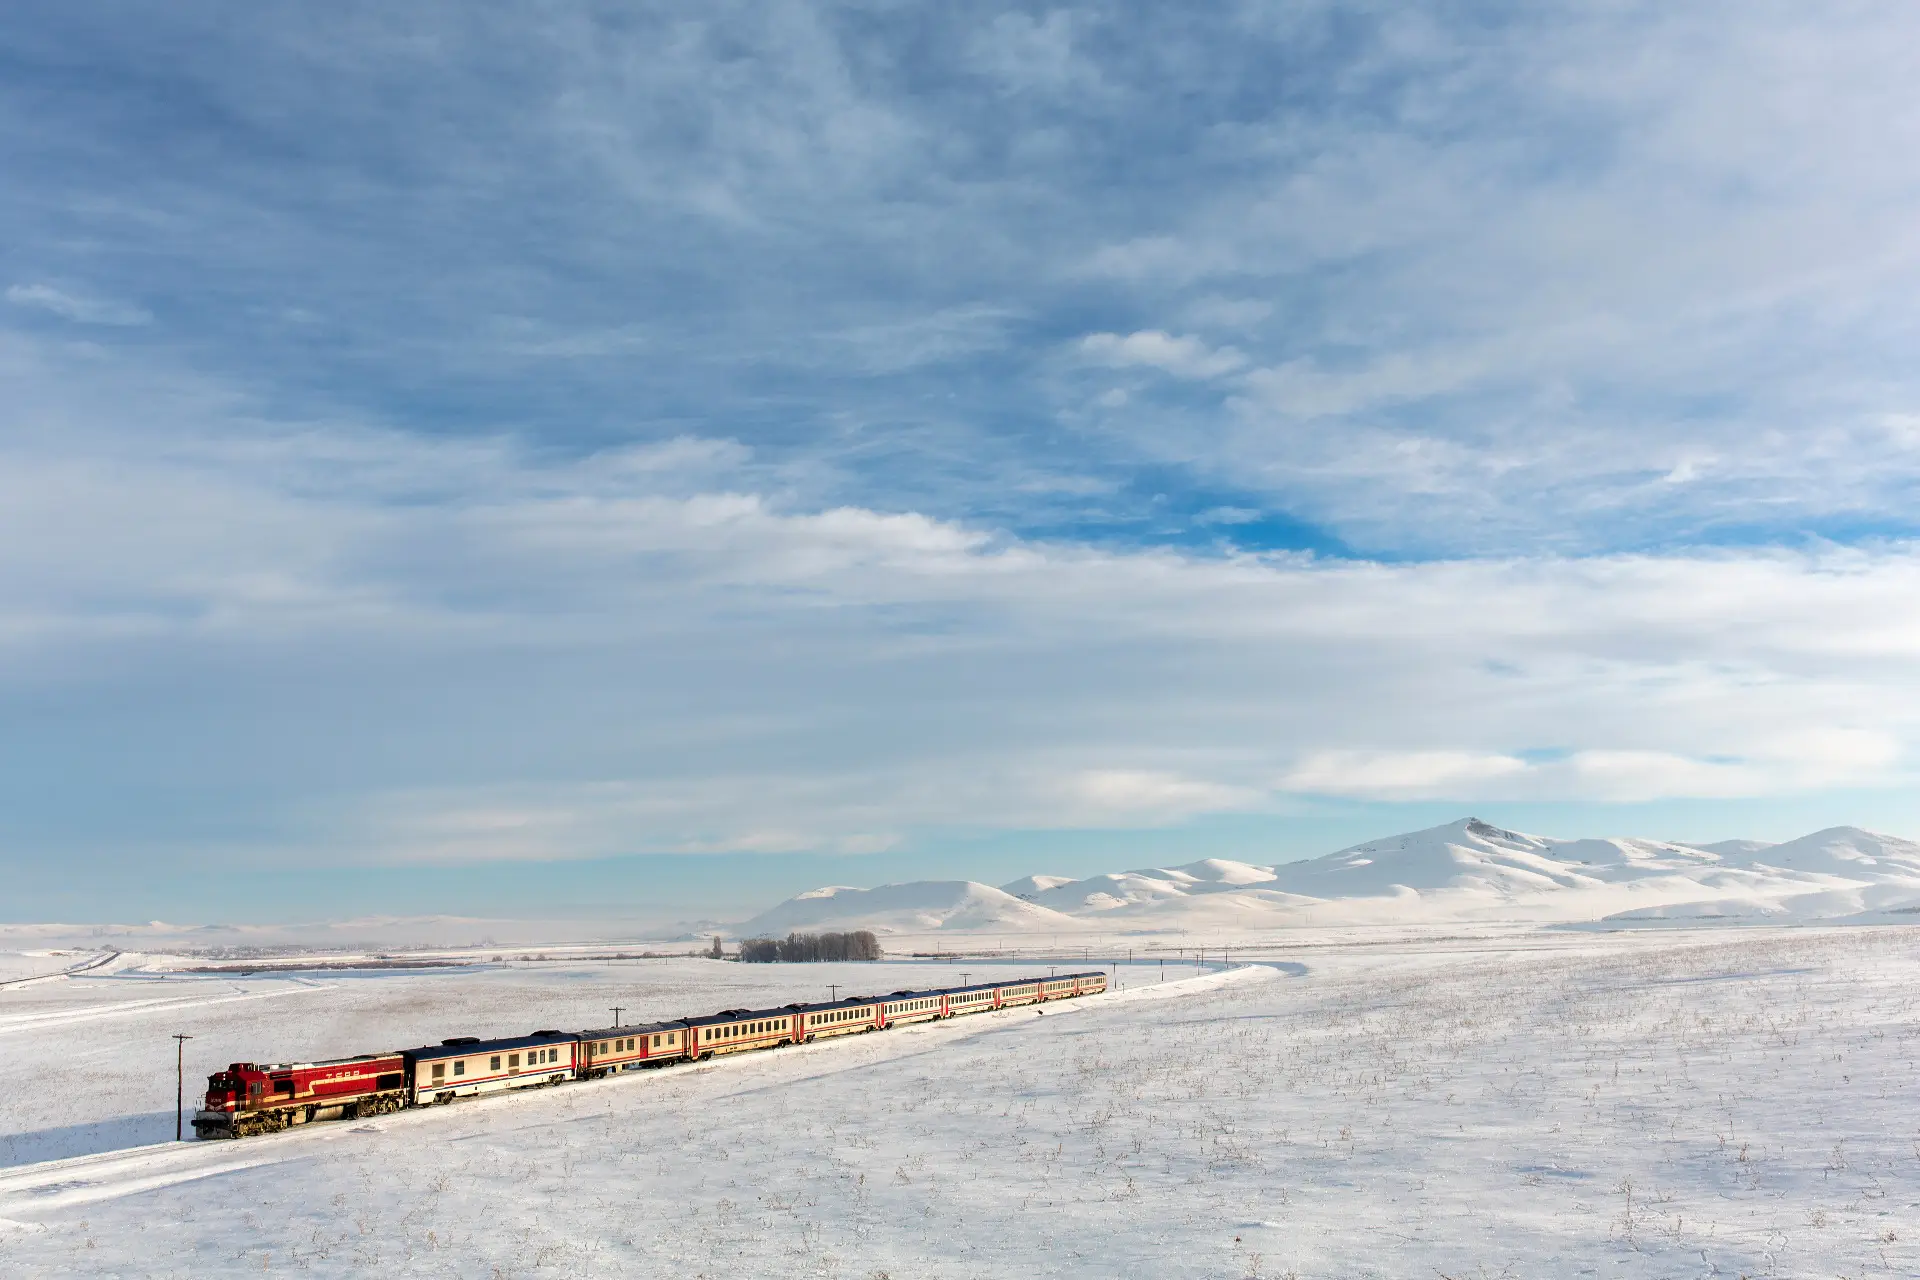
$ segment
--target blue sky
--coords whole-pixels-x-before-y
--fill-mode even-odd
[[[1468,812],[1550,833],[1786,837],[1842,821],[1920,833],[1912,786],[1920,719],[1920,229],[1920,110],[1909,88],[1920,17],[1890,5],[1015,5],[781,4],[61,5],[20,0],[0,21],[0,856],[12,918],[282,918],[402,910],[728,914],[817,881],[1071,873],[1213,855],[1287,859]]]

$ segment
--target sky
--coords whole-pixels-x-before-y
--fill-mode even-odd
[[[740,917],[814,883],[1086,873],[1220,856],[1280,861],[1470,814],[1545,834],[1782,839],[1843,822],[1920,835],[1920,100],[1911,92],[1920,10],[1890,4],[1315,4],[488,3],[14,3],[0,21],[0,901],[11,920],[327,918],[389,912]]]

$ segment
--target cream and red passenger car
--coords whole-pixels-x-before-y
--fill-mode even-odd
[[[885,1026],[884,1002],[873,997],[854,997],[839,1001],[795,1006],[794,1011],[799,1023],[800,1039],[807,1041],[875,1031]]]
[[[677,1021],[642,1025],[619,1026],[581,1032],[579,1038],[581,1043],[579,1073],[582,1078],[599,1078],[617,1071],[664,1065],[687,1059],[692,1041],[689,1026],[684,1022]]]
[[[795,1008],[788,1007],[777,1009],[745,1010],[726,1010],[711,1016],[686,1020],[684,1024],[691,1039],[691,1056],[700,1059],[753,1049],[770,1048],[797,1041]]]
[[[473,1037],[458,1037],[405,1053],[411,1105],[424,1105],[506,1090],[559,1083],[575,1077],[578,1037],[557,1031],[540,1031],[528,1036],[490,1040]]]

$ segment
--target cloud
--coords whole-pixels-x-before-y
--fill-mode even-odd
[[[1427,798],[1469,795],[1486,784],[1528,772],[1526,761],[1509,755],[1442,750],[1406,752],[1325,751],[1311,754],[1281,780],[1282,790],[1327,795],[1363,796],[1373,798]]]
[[[1836,786],[1889,784],[1906,775],[1901,760],[1909,751],[1891,734],[1870,730],[1811,727],[1801,734],[1782,735],[1750,747],[1739,756],[1693,757],[1658,749],[1588,749],[1531,760],[1520,756],[1459,751],[1339,751],[1313,753],[1282,779],[1280,789],[1288,792],[1385,800],[1415,799],[1640,802],[1668,799],[1741,799]]]
[[[152,322],[152,315],[144,309],[109,300],[66,292],[44,284],[23,285],[17,284],[8,287],[5,295],[8,301],[17,305],[45,310],[75,323],[121,327],[146,325]]]
[[[778,2],[756,13],[674,4],[628,23],[575,0],[443,25],[431,46],[394,13],[325,31],[266,7],[233,21],[197,0],[101,26],[49,9],[8,47],[22,69],[0,93],[0,141],[19,200],[0,223],[23,273],[15,304],[104,321],[145,314],[105,298],[167,298],[167,331],[209,376],[258,389],[286,418],[345,416],[440,434],[527,433],[556,451],[685,434],[738,440],[817,503],[893,507],[1029,530],[1104,525],[1176,541],[1186,532],[1114,507],[1111,495],[1199,491],[1198,506],[1259,506],[1350,548],[1395,559],[1911,535],[1920,471],[1904,421],[1920,398],[1909,356],[1919,273],[1910,220],[1919,129],[1902,58],[1920,19],[1894,7],[1823,14],[1769,1],[1711,18],[1680,7],[1547,5],[1525,16],[1294,7],[1284,21],[1264,10],[867,10]],[[1167,374],[1122,388],[1086,385],[1110,367]],[[1035,477],[1099,480],[1103,495],[1079,500]],[[134,74],[171,47],[164,92]],[[154,165],[155,139],[179,140],[172,167]],[[316,139],[325,144],[298,166],[277,160]],[[1076,374],[1056,356],[1084,338]]]
[[[1090,361],[1118,368],[1133,367],[1154,368],[1180,378],[1201,380],[1216,378],[1241,368],[1246,362],[1244,356],[1232,348],[1211,349],[1197,338],[1150,330],[1128,334],[1098,333],[1081,338],[1079,346],[1080,353]]]

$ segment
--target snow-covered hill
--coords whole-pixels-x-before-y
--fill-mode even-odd
[[[919,932],[938,929],[959,930],[1006,929],[1016,931],[1077,928],[1076,922],[1070,917],[987,885],[964,881],[925,881],[863,889],[836,885],[805,892],[738,926],[741,936],[765,935],[778,936],[797,929],[871,929],[888,932]]]
[[[870,889],[828,888],[801,895],[740,926],[742,933],[779,933],[795,928],[871,928],[887,932],[972,931],[1067,932],[1254,931],[1307,924],[1426,923],[1472,920],[1596,921],[1605,919],[1754,918],[1782,919],[1895,918],[1920,905],[1920,844],[1844,826],[1779,844],[1737,839],[1704,846],[1628,837],[1564,839],[1519,833],[1470,818],[1359,845],[1317,858],[1270,866],[1213,858],[1178,867],[1141,869],[1079,878],[1032,874],[997,889],[971,882],[920,882]]]

